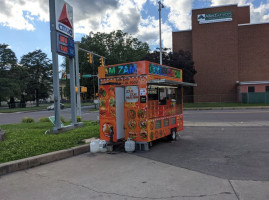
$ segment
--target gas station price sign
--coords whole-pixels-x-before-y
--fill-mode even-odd
[[[58,32],[57,33],[57,52],[62,55],[65,56],[74,57],[75,55],[74,45],[74,41],[73,38],[70,37],[66,35],[62,34]]]

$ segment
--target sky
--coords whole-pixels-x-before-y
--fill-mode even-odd
[[[87,35],[91,32],[104,32],[108,33],[115,30],[121,30],[126,32],[144,42],[147,42],[153,51],[159,46],[159,25],[158,0],[66,0],[73,8],[73,18],[75,37],[75,41],[80,41],[81,37]],[[0,0],[0,43],[8,44],[10,48],[14,51],[19,61],[24,54],[40,49],[44,52],[51,58],[50,43],[49,11],[49,0]],[[162,10],[162,43],[164,48],[172,48],[172,31],[188,30],[191,29],[191,10],[193,9],[232,4],[237,4],[240,6],[250,5],[251,23],[260,23],[269,22],[269,0],[175,0],[162,0],[164,7]]]

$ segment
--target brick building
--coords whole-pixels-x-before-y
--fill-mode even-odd
[[[173,51],[176,52],[181,49],[192,52],[193,58],[197,72],[195,76],[195,80],[198,86],[194,88],[194,102],[216,102],[220,101],[227,102],[231,102],[242,101],[242,93],[246,92],[245,88],[241,91],[241,87],[246,87],[247,83],[254,88],[259,85],[258,91],[264,91],[265,95],[269,84],[269,23],[257,24],[250,24],[250,6],[239,7],[236,5],[227,5],[229,6],[213,7],[209,8],[192,10],[192,30],[180,31],[172,33],[173,47]]]

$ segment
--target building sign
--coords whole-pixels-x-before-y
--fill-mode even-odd
[[[105,67],[105,75],[108,76],[113,76],[124,75],[137,74],[137,64],[135,63],[131,63],[129,64],[123,65],[111,66]]]
[[[74,43],[74,42],[73,38],[67,36],[58,32],[57,33],[57,52],[62,55],[66,56],[73,57],[75,56]]]
[[[197,19],[199,23],[199,24],[212,23],[219,22],[232,21],[232,12],[230,11],[226,12],[222,12],[206,14],[199,14],[197,15]]]
[[[181,70],[177,69],[172,69],[164,66],[158,65],[151,63],[149,65],[149,74],[152,74],[164,76],[176,78],[181,78]]]
[[[69,4],[62,0],[58,0],[56,1],[55,2],[56,21],[56,30],[65,34],[73,38],[74,38],[73,25],[73,9]]]
[[[138,86],[128,86],[126,87],[125,88],[125,101],[128,102],[138,102],[138,96],[139,98],[138,90]]]

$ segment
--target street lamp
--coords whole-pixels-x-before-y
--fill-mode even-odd
[[[160,63],[162,66],[162,46],[161,31],[161,9],[165,7],[164,6],[161,2],[162,1],[158,1],[159,7],[158,12],[159,10],[159,30],[160,44]]]

